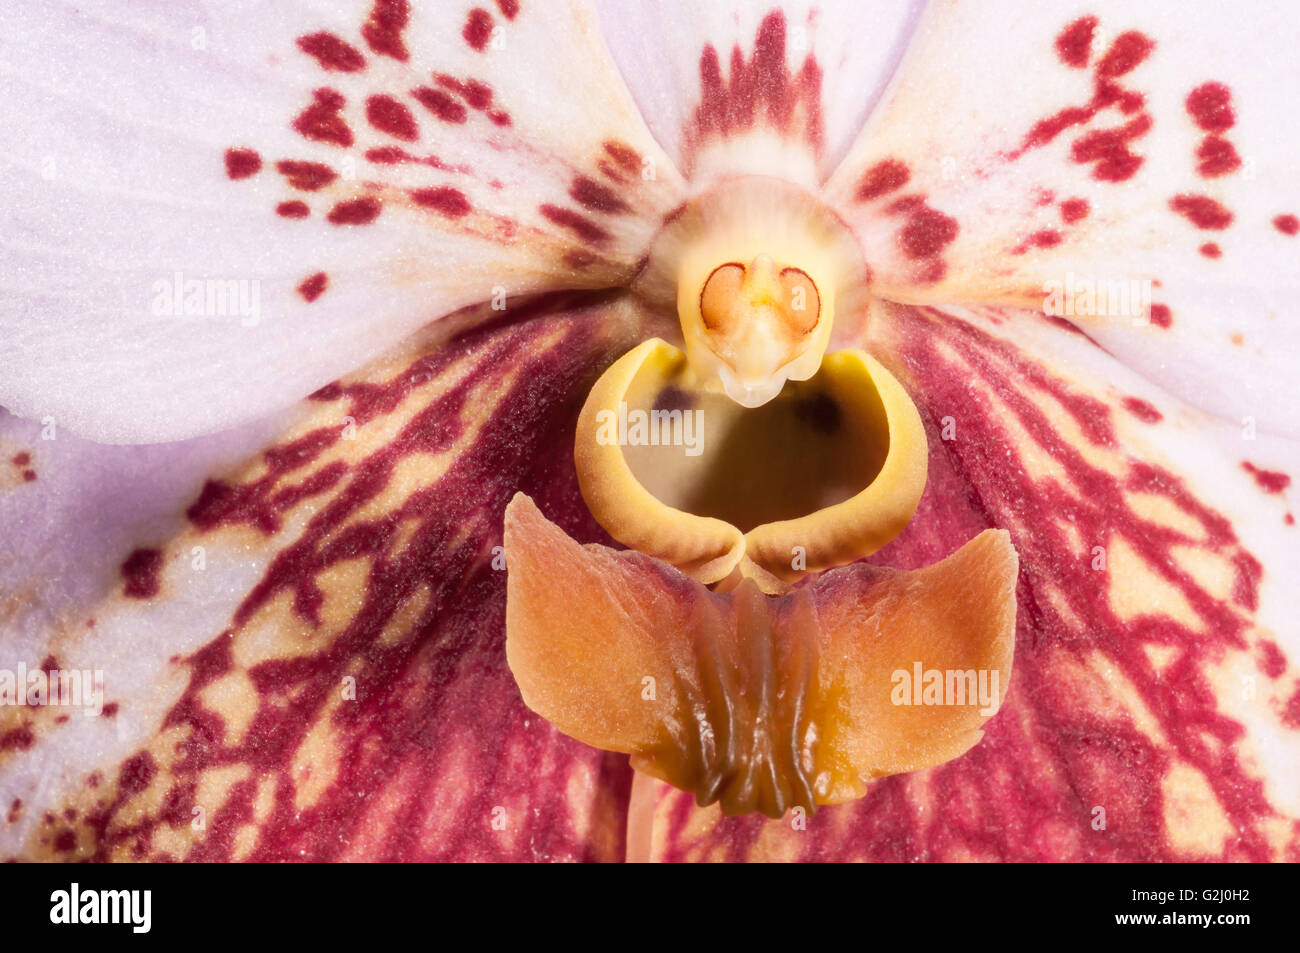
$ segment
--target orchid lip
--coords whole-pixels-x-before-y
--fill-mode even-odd
[[[926,439],[920,417],[901,386],[879,363],[861,351],[839,351],[825,357],[817,374],[784,388],[780,396],[758,408],[744,409],[702,384],[684,353],[659,339],[650,339],[623,356],[597,381],[579,418],[574,457],[582,493],[593,515],[615,539],[641,552],[665,560],[700,581],[729,588],[742,578],[752,578],[765,593],[781,593],[805,574],[852,562],[877,550],[900,533],[913,515],[926,481]],[[631,417],[643,423],[641,431],[613,424]],[[697,441],[696,453],[675,438],[677,434]]]

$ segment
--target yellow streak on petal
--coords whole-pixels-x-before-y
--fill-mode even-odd
[[[1200,620],[1181,591],[1155,572],[1147,561],[1141,558],[1122,537],[1116,536],[1111,539],[1107,554],[1108,576],[1108,599],[1111,610],[1122,620],[1126,622],[1143,615],[1167,615],[1179,623],[1195,629],[1200,627]]]
[[[1159,674],[1161,673],[1179,657],[1179,652],[1177,648],[1156,643],[1147,643],[1142,646],[1149,661]]]
[[[228,745],[238,745],[252,722],[257,710],[259,696],[255,687],[245,671],[241,669],[234,669],[210,684],[199,693],[199,699],[204,708],[222,717],[225,729],[224,743]]]
[[[1180,762],[1173,765],[1166,774],[1161,785],[1164,802],[1164,822],[1170,845],[1176,850],[1195,856],[1221,856],[1227,840],[1234,831],[1203,774],[1187,764]]]
[[[1231,600],[1237,577],[1237,570],[1230,561],[1221,553],[1212,552],[1193,546],[1177,546],[1172,548],[1172,554],[1179,567],[1191,575],[1198,586],[1220,602],[1227,602]]]
[[[364,594],[371,563],[368,558],[361,557],[333,564],[315,577],[323,595],[319,627],[294,612],[294,593],[282,591],[260,608],[235,635],[232,650],[235,665],[246,669],[266,661],[289,659],[317,654],[329,646],[342,632],[355,615],[359,594]]]
[[[415,624],[428,608],[432,595],[430,587],[427,583],[421,585],[412,595],[407,598],[393,615],[377,639],[377,645],[383,647],[394,645],[402,640],[411,636]]]
[[[1126,502],[1138,516],[1161,527],[1172,530],[1186,536],[1196,543],[1205,539],[1205,530],[1201,523],[1192,515],[1179,507],[1169,496],[1135,492],[1126,494]]]
[[[290,775],[295,786],[294,806],[299,812],[313,805],[334,783],[339,770],[341,754],[337,733],[333,724],[333,713],[344,703],[342,682],[331,689],[328,698],[294,755],[290,769]]]

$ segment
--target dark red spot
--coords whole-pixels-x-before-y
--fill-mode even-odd
[[[153,548],[140,548],[131,552],[120,568],[124,581],[124,595],[131,598],[142,599],[151,598],[159,592],[160,586],[158,577],[162,567],[163,555],[161,550]]]
[[[21,452],[12,457],[11,461],[13,465],[20,467],[28,465],[31,461],[31,455],[27,452]]]
[[[1128,396],[1123,399],[1123,406],[1137,418],[1148,424],[1153,424],[1162,420],[1163,416],[1158,409],[1148,402],[1136,397]]]
[[[360,51],[333,34],[326,32],[319,32],[300,37],[297,42],[298,47],[305,53],[315,58],[323,69],[344,72],[355,72],[365,67],[365,60]]]
[[[1231,105],[1231,93],[1228,87],[1219,82],[1209,82],[1195,88],[1186,98],[1185,105],[1187,111],[1198,127],[1207,132],[1220,133],[1230,129],[1235,123],[1235,115]]]
[[[496,4],[501,13],[506,19],[513,20],[518,14],[520,7],[518,0],[496,0]]]
[[[1286,670],[1286,658],[1275,642],[1264,639],[1259,644],[1261,654],[1260,665],[1261,670],[1267,676],[1274,679],[1279,678]]]
[[[448,217],[459,218],[469,213],[472,207],[466,196],[460,190],[450,187],[441,187],[415,190],[410,193],[413,200],[422,207],[433,209]]]
[[[1026,240],[1029,245],[1033,247],[1046,248],[1053,247],[1059,244],[1062,240],[1061,233],[1053,229],[1043,229],[1035,232],[1028,236]]]
[[[7,817],[8,823],[13,824],[20,816],[23,803],[21,799],[15,798],[12,803],[8,812]]]
[[[323,272],[317,272],[302,281],[297,289],[302,298],[309,303],[314,302],[326,289],[328,285],[328,275]]]
[[[279,203],[276,207],[277,214],[282,217],[292,219],[302,219],[308,217],[310,213],[309,207],[302,201],[295,200]]]
[[[225,152],[225,166],[228,177],[233,180],[245,179],[259,172],[262,167],[262,160],[260,156],[255,150],[244,148],[231,148]]]
[[[1273,494],[1280,494],[1291,485],[1291,477],[1283,472],[1266,470],[1257,467],[1249,462],[1242,461],[1242,469],[1251,474],[1255,481],[1265,492]]]
[[[641,158],[638,152],[630,146],[617,140],[606,140],[603,145],[605,151],[616,164],[626,172],[631,173],[639,172],[641,166]]]
[[[402,32],[406,26],[409,18],[409,3],[405,0],[376,0],[368,20],[362,27],[362,35],[373,52],[405,62],[409,56],[402,37]]]
[[[332,224],[341,225],[362,225],[371,223],[378,217],[381,207],[380,200],[368,196],[338,203],[330,211],[327,216],[327,220]]]
[[[113,718],[118,714],[120,707],[119,702],[111,702],[103,706],[102,715],[107,718]]]
[[[958,221],[928,206],[923,205],[911,211],[909,220],[899,232],[898,239],[901,248],[906,256],[913,259],[929,258],[937,255],[956,238],[959,230]]]
[[[1091,55],[1091,48],[1095,29],[1098,23],[1097,17],[1087,16],[1075,21],[1065,28],[1056,38],[1055,45],[1059,57],[1064,64],[1076,68],[1086,68]]]
[[[465,123],[468,113],[465,106],[455,100],[445,91],[428,87],[420,87],[412,91],[412,95],[435,116],[441,120],[451,123]]]
[[[379,164],[393,164],[411,160],[411,156],[403,149],[399,147],[381,147],[368,150],[365,154],[366,160]]]
[[[330,184],[337,178],[337,174],[328,166],[321,163],[295,160],[284,160],[276,163],[276,170],[284,175],[290,186],[301,191],[316,191]]]
[[[1071,155],[1079,164],[1096,163],[1091,176],[1096,180],[1114,182],[1125,181],[1133,176],[1145,160],[1128,149],[1128,143],[1133,139],[1143,136],[1150,130],[1152,123],[1149,116],[1143,115],[1116,129],[1098,130],[1084,135],[1073,143]]]
[[[629,206],[619,198],[614,191],[581,174],[575,178],[569,192],[570,196],[586,209],[603,214],[623,214],[630,211]]]
[[[1144,34],[1134,31],[1128,31],[1117,37],[1097,67],[1097,74],[1102,77],[1112,78],[1124,75],[1142,63],[1149,55],[1154,46],[1154,42]]]
[[[584,241],[593,244],[602,244],[611,238],[609,233],[586,217],[572,210],[544,203],[539,208],[540,213],[551,222],[567,229]]]
[[[366,100],[366,111],[367,119],[373,127],[394,137],[406,141],[414,141],[418,136],[418,129],[414,117],[406,106],[388,95],[373,95]]]
[[[1204,138],[1196,153],[1198,161],[1197,172],[1204,177],[1211,178],[1228,174],[1240,168],[1242,164],[1240,157],[1231,142],[1219,136],[1212,135]]]
[[[1164,304],[1156,303],[1151,305],[1149,313],[1151,323],[1156,326],[1167,329],[1172,326],[1172,313],[1169,307]]]
[[[69,852],[75,849],[77,842],[76,834],[71,830],[63,830],[56,838],[54,844],[54,850],[61,852]]]
[[[1233,214],[1217,201],[1206,196],[1183,193],[1170,200],[1169,205],[1172,210],[1181,215],[1199,229],[1206,230],[1223,230],[1230,226],[1234,219]]]
[[[435,78],[438,84],[445,89],[458,95],[472,108],[481,111],[485,111],[491,106],[494,94],[492,88],[483,82],[476,80],[461,81],[446,74],[437,74]]]
[[[35,471],[30,469],[27,469],[22,472],[22,479],[26,482],[32,482],[37,479],[37,475]]]
[[[28,750],[34,743],[35,737],[29,726],[25,724],[0,735],[0,751],[13,750]]]
[[[316,89],[313,95],[314,101],[294,120],[292,127],[306,138],[345,147],[351,146],[354,140],[353,135],[347,124],[339,114],[346,102],[345,98],[338,92],[327,88]]]
[[[1277,215],[1272,221],[1275,228],[1280,232],[1293,237],[1300,229],[1300,220],[1295,215],[1289,214]]]
[[[119,796],[125,799],[142,791],[149,786],[157,771],[157,766],[152,756],[147,752],[140,752],[123,762],[118,779]]]
[[[512,125],[512,120],[509,114],[500,110],[495,110],[488,114],[489,118],[495,125],[504,127]]]
[[[1090,212],[1090,203],[1084,198],[1071,198],[1062,202],[1060,206],[1061,219],[1068,224],[1073,224],[1088,216]]]
[[[491,36],[493,25],[493,19],[488,11],[481,8],[474,8],[468,13],[465,25],[462,31],[462,36],[472,49],[480,52],[484,50]]]
[[[1200,254],[1207,258],[1216,259],[1220,258],[1222,254],[1220,246],[1216,243],[1211,243],[1202,244],[1199,249]]]
[[[910,178],[910,171],[904,163],[895,159],[885,159],[870,167],[864,174],[857,190],[856,197],[858,201],[868,201],[897,190],[907,184]]]

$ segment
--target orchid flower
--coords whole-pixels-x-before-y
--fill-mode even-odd
[[[110,860],[467,859],[1267,860],[1300,858],[1300,704],[1294,500],[1300,240],[1293,7],[1289,3],[833,0],[720,4],[505,0],[116,3],[82,0],[8,9],[0,42],[4,121],[0,390],[0,857]],[[987,712],[900,707],[882,694],[912,663],[1002,675]],[[629,413],[703,413],[700,451],[629,445]],[[94,704],[69,704],[72,672]]]

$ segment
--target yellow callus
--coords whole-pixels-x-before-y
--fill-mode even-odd
[[[805,381],[789,381],[775,397],[756,408],[745,408],[703,380],[685,353],[661,340],[652,338],[626,354],[607,370],[592,390],[578,420],[574,457],[582,494],[592,514],[611,535],[626,546],[669,563],[704,584],[728,590],[747,577],[768,595],[784,592],[802,575],[850,563],[879,549],[903,531],[915,511],[926,481],[927,443],[921,418],[901,385],[883,366],[861,350],[841,350],[820,358],[818,370]]]

